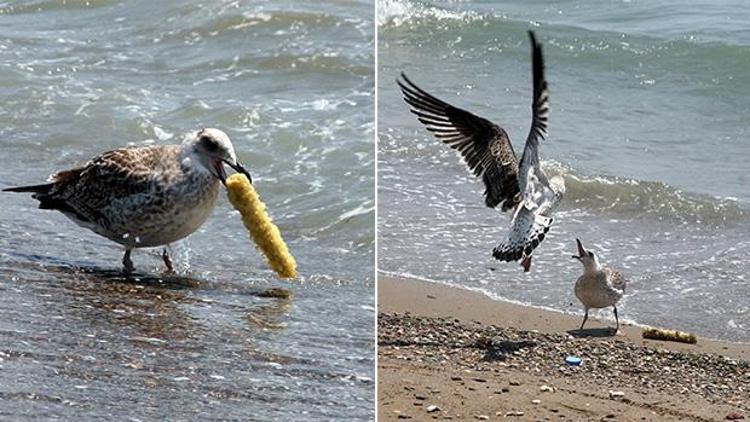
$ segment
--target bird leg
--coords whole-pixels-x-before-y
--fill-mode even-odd
[[[579,331],[582,330],[587,320],[588,316],[588,309],[586,309],[585,312],[584,318],[582,323],[579,329]]]
[[[524,257],[521,262],[521,266],[524,268],[524,272],[529,272],[531,264],[532,256],[530,255]]]
[[[616,306],[613,306],[615,318],[616,318],[616,328],[615,333],[619,332],[619,321],[618,314]]]
[[[122,262],[124,267],[124,272],[127,273],[132,273],[134,270],[134,266],[132,261],[130,257],[132,249],[126,249]]]
[[[167,267],[167,272],[172,273],[174,272],[174,269],[172,261],[168,253],[168,251],[166,247],[163,250],[163,252],[162,257],[166,267]]]

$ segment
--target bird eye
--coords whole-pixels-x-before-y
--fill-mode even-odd
[[[204,148],[209,152],[214,152],[218,150],[219,146],[217,142],[212,138],[208,136],[200,136],[199,141]]]

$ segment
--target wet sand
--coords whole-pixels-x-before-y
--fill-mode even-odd
[[[609,322],[590,318],[585,330],[579,333],[580,317],[495,301],[481,294],[426,282],[380,276],[378,280],[379,310],[378,414],[381,420],[411,419],[418,420],[490,420],[512,418],[520,420],[725,420],[750,414],[750,345],[700,339],[696,345],[642,340],[640,327],[624,326],[617,336],[612,337]],[[583,357],[583,364],[577,368],[563,363],[568,354]]]

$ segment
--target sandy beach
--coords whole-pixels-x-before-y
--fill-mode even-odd
[[[695,345],[641,339],[641,328],[625,325],[617,336],[611,336],[610,322],[590,318],[585,330],[578,332],[581,317],[495,301],[479,293],[417,280],[383,277],[378,278],[379,317],[378,324],[378,413],[380,420],[495,420],[504,419],[529,420],[734,420],[750,418],[750,345],[700,339]],[[568,366],[564,360],[571,354],[583,359],[582,366]]]

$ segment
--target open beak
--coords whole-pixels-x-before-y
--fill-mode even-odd
[[[226,162],[229,166],[237,172],[242,174],[246,176],[249,182],[252,184],[253,182],[252,178],[250,174],[239,162],[235,162],[235,164],[232,164],[228,162]]]
[[[228,161],[224,160],[217,160],[214,164],[215,169],[218,176],[222,184],[226,185],[226,180],[227,176],[223,165],[226,164],[237,172],[245,175],[248,179],[251,184],[252,182],[252,178],[248,171],[241,164],[237,163],[232,164]]]
[[[583,257],[587,255],[587,253],[583,247],[581,241],[578,239],[576,239],[577,247],[579,255],[578,256],[574,255],[571,257],[577,259],[580,261]]]

